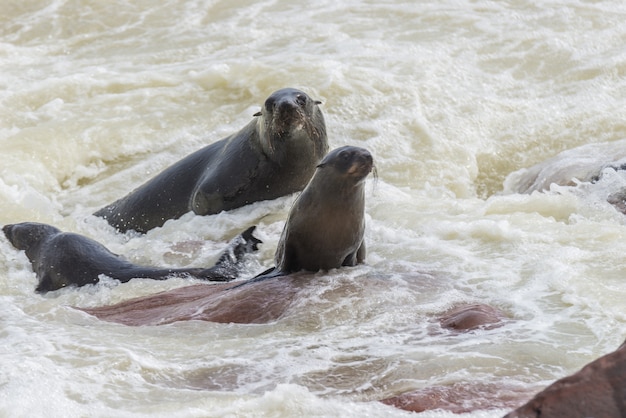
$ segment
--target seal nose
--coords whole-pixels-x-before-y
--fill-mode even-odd
[[[4,226],[3,226],[2,230],[9,241],[12,241],[12,230],[14,226],[13,224],[8,224]]]
[[[268,100],[265,105],[266,111],[268,115],[273,115],[272,117],[275,119],[279,119],[281,115],[292,113],[298,107],[293,103],[288,101],[282,100]]]
[[[295,97],[291,96],[285,97],[278,101],[275,105],[275,109],[281,114],[282,114],[296,110],[303,105],[299,102],[303,99],[299,99],[300,95],[296,95]]]
[[[357,158],[358,163],[367,168],[371,171],[372,168],[374,164],[373,159],[373,157],[370,152],[364,149],[362,149]]]

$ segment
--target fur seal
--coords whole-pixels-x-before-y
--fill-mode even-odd
[[[329,153],[318,166],[310,182],[294,203],[281,236],[275,257],[276,269],[284,274],[302,270],[314,271],[327,270],[344,266],[352,266],[364,262],[366,250],[363,238],[365,229],[364,212],[365,203],[364,190],[364,180],[373,168],[373,158],[367,150],[352,146],[345,146],[336,149]]]
[[[36,291],[42,293],[59,289],[68,286],[80,286],[97,283],[101,274],[125,283],[133,278],[146,278],[160,280],[175,276],[181,276],[218,281],[229,281],[235,279],[240,269],[240,262],[244,255],[257,250],[257,244],[262,242],[253,236],[254,226],[249,228],[231,242],[228,249],[221,255],[215,266],[207,269],[195,268],[165,269],[135,265],[115,254],[94,240],[79,234],[63,232],[53,226],[40,223],[23,223],[6,225],[2,228],[5,235],[14,247],[25,252],[39,280]]]
[[[318,105],[322,103],[312,99],[304,92],[291,88],[284,88],[271,94],[253,120],[238,132],[205,147],[185,157],[124,197],[94,213],[121,231],[133,230],[144,233],[151,229],[161,226],[169,219],[175,219],[190,211],[200,215],[216,214],[222,211],[234,209],[257,201],[273,199],[302,190],[313,174],[316,166],[328,151],[326,128],[323,115]]]
[[[156,325],[191,319],[227,323],[265,323],[281,316],[302,287],[310,282],[310,275],[299,271],[316,271],[355,265],[364,261],[365,254],[364,235],[364,180],[374,167],[372,155],[363,148],[346,146],[331,151],[318,166],[308,185],[294,203],[281,236],[275,256],[276,266],[257,276],[239,284],[218,284],[190,286],[145,297],[141,297],[110,306],[81,309],[103,320],[130,325]]]

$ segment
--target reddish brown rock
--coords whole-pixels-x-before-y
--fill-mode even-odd
[[[505,416],[505,418],[529,418],[534,417],[549,418],[578,417],[613,418],[626,417],[626,342],[615,351],[592,362],[576,373],[572,375],[556,381],[538,394],[526,404]]]
[[[447,312],[440,318],[441,327],[461,331],[466,331],[475,329],[481,327],[488,329],[494,328],[502,325],[502,322],[505,317],[504,312],[488,305],[478,304],[464,305],[455,307]]]
[[[437,386],[414,391],[383,400],[383,403],[405,410],[415,412],[437,409],[441,409],[456,413],[464,413],[484,409],[499,409],[516,407],[529,398],[531,394],[520,388],[504,384],[484,383],[457,383],[449,386]]]
[[[225,323],[266,323],[279,318],[289,306],[297,292],[308,279],[306,274],[294,274],[248,283],[244,285],[230,283],[226,284],[198,284],[156,294],[137,298],[113,305],[94,308],[83,308],[82,310],[103,320],[136,326],[141,325],[158,325],[187,320],[201,320]]]

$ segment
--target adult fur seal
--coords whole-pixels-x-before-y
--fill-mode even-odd
[[[82,309],[101,319],[131,325],[161,324],[192,319],[218,322],[261,323],[277,319],[283,313],[300,289],[309,284],[311,276],[303,273],[293,273],[301,270],[316,271],[355,265],[364,261],[365,254],[364,235],[364,180],[373,168],[373,158],[366,149],[355,147],[342,147],[332,151],[323,159],[309,183],[292,207],[275,255],[276,267],[240,284],[195,285],[132,300],[111,306]]]
[[[240,269],[240,262],[245,254],[256,251],[259,240],[252,235],[255,227],[249,228],[233,240],[226,251],[222,254],[214,267],[206,269],[196,268],[165,269],[135,265],[113,253],[96,241],[79,234],[64,232],[48,224],[26,222],[17,224],[4,225],[3,232],[16,249],[24,250],[39,280],[36,292],[52,291],[68,286],[81,286],[98,282],[101,274],[125,283],[133,278],[146,278],[160,280],[175,276],[187,276],[206,280],[227,281],[235,279]]]
[[[238,132],[193,153],[171,166],[123,198],[95,212],[96,216],[103,217],[113,226],[123,232],[130,230],[144,232],[162,225],[167,219],[175,219],[190,211],[200,215],[207,215],[237,208],[257,201],[274,199],[303,189],[313,174],[316,166],[328,151],[327,134],[323,115],[318,106],[321,102],[312,99],[304,92],[290,87],[272,93],[254,119]]]

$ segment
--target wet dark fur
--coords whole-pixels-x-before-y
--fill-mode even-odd
[[[36,292],[52,291],[68,286],[80,286],[97,283],[101,274],[125,283],[133,278],[146,278],[160,280],[175,276],[183,276],[216,281],[229,281],[235,279],[240,272],[242,258],[246,254],[256,251],[259,240],[253,236],[254,227],[249,228],[233,240],[226,251],[221,255],[216,265],[208,269],[196,268],[167,269],[135,265],[110,251],[98,242],[79,234],[64,232],[50,225],[38,223],[22,223],[3,226],[3,231],[8,240],[19,250],[24,250],[39,280]]]
[[[327,270],[344,266],[353,266],[364,261],[365,255],[364,232],[365,228],[364,215],[364,180],[373,168],[373,159],[370,153],[362,148],[346,146],[334,150],[323,159],[306,188],[294,203],[281,236],[275,258],[276,268],[283,272]]]
[[[141,233],[162,225],[167,219],[175,219],[190,211],[200,215],[213,214],[233,209],[258,201],[272,199],[302,190],[312,176],[316,166],[328,150],[325,121],[317,102],[300,90],[286,88],[275,92],[266,100],[262,109],[251,122],[238,132],[193,153],[171,166],[121,199],[95,212],[96,216],[102,217],[122,232],[133,229]]]

